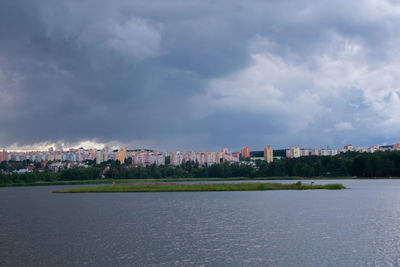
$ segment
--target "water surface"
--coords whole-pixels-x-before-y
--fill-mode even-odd
[[[208,266],[377,266],[400,265],[400,180],[334,180],[352,189],[335,191],[324,190],[294,191],[203,192],[141,193],[51,194],[55,190],[77,186],[55,186],[0,188],[0,266]],[[334,181],[322,180],[313,182],[320,185]],[[292,183],[296,181],[283,181]]]

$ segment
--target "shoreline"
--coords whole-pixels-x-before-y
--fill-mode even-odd
[[[0,188],[3,187],[20,187],[43,186],[68,185],[93,185],[110,184],[145,183],[170,182],[193,182],[200,181],[198,182],[215,181],[256,181],[258,180],[263,181],[286,180],[288,181],[295,180],[305,181],[310,180],[374,180],[391,179],[396,180],[400,179],[400,177],[372,177],[374,178],[366,177],[257,177],[253,178],[243,177],[232,177],[228,178],[165,178],[133,179],[106,179],[90,180],[62,181],[46,182],[42,181],[33,183],[22,183],[4,184],[0,184]]]

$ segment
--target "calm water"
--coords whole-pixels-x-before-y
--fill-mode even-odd
[[[320,190],[310,191],[212,192],[158,193],[61,194],[52,194],[51,191],[72,186],[0,188],[0,266],[203,266],[400,266],[400,180],[349,180],[340,181],[352,190],[332,191]],[[333,181],[318,181],[317,183],[328,183]]]

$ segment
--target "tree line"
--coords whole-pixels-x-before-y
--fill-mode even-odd
[[[388,152],[364,153],[350,152],[344,153],[334,156],[312,156],[281,160],[270,163],[260,160],[256,160],[254,167],[248,163],[230,163],[226,162],[209,166],[201,166],[196,162],[184,162],[179,166],[160,166],[152,165],[144,167],[140,166],[134,167],[128,164],[122,165],[117,161],[111,161],[90,167],[86,168],[77,168],[65,169],[55,173],[48,170],[41,172],[36,171],[22,174],[5,174],[0,172],[0,184],[27,183],[32,183],[40,181],[51,182],[60,181],[83,180],[94,180],[104,178],[114,179],[153,178],[211,178],[246,177],[252,178],[261,177],[342,177],[346,176],[365,177],[400,177],[400,152],[394,151]],[[0,166],[3,170],[8,165],[3,162]],[[109,167],[109,170],[103,174],[104,167]]]

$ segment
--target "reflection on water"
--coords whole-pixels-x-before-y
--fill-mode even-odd
[[[307,191],[198,192],[170,193],[52,194],[51,191],[72,186],[0,188],[0,266],[175,266],[207,265],[246,266],[351,266],[399,265],[400,245],[400,180],[345,180],[340,182],[352,189],[337,191],[317,190]],[[318,184],[333,182],[323,180],[314,182]]]

